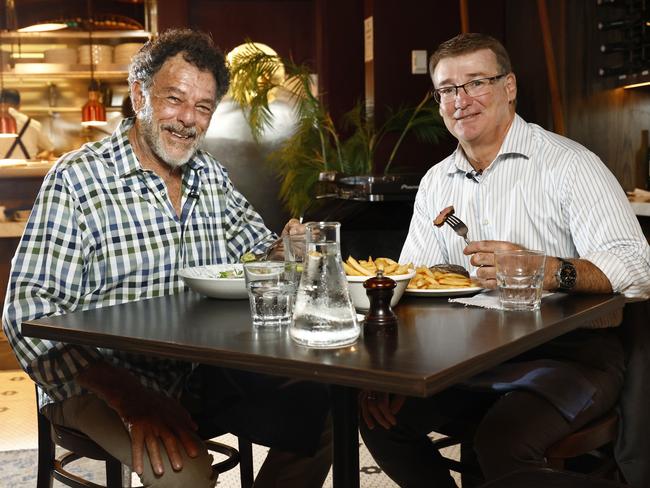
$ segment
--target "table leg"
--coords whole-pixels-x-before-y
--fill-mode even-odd
[[[332,385],[331,390],[333,433],[333,484],[335,488],[359,488],[360,484],[359,477],[358,405],[358,389],[344,386]]]

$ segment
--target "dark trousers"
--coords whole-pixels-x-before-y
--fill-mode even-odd
[[[187,393],[183,397],[182,403],[188,408],[199,428],[199,435],[204,439],[227,432],[242,436],[258,444],[311,456],[317,450],[329,411],[330,404],[328,388],[324,385],[303,381],[297,381],[281,377],[201,365],[193,373]]]
[[[623,358],[620,343],[610,331],[594,331],[570,336],[565,344],[575,341],[577,337],[590,339],[591,334],[596,338],[593,354],[588,357],[589,366],[580,362],[580,370],[597,389],[592,403],[569,422],[547,399],[532,391],[516,390],[502,394],[491,391],[477,391],[454,387],[427,399],[409,398],[397,416],[398,424],[387,431],[378,425],[371,431],[361,422],[360,430],[368,449],[384,471],[402,487],[456,487],[455,482],[441,461],[441,456],[429,441],[428,434],[433,431],[456,436],[461,432],[469,432],[480,467],[486,479],[493,479],[518,469],[545,466],[545,450],[557,441],[613,408],[617,400],[622,383]],[[582,356],[585,343],[580,341],[579,351],[575,351],[574,358]],[[597,355],[601,346],[608,351]],[[564,352],[570,353],[570,347],[561,347]],[[530,356],[538,358],[540,350]],[[559,344],[552,344],[556,351]]]

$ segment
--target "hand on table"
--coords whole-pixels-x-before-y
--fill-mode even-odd
[[[395,416],[405,403],[406,397],[401,395],[393,395],[386,393],[362,390],[359,395],[359,403],[362,416],[368,428],[373,429],[377,423],[386,429],[388,429],[397,424],[397,420]]]
[[[521,250],[526,248],[519,245],[505,241],[483,240],[485,241],[472,241],[464,248],[464,254],[471,255],[470,263],[478,267],[476,277],[482,287],[492,289],[496,288],[496,273],[494,252],[498,250]]]

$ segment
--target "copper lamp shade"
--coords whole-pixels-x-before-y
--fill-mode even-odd
[[[0,107],[0,138],[13,138],[17,137],[17,126],[15,118],[11,115],[6,107],[3,103]]]
[[[100,92],[94,88],[93,84],[90,85],[88,93],[88,100],[84,105],[82,109],[82,120],[81,124],[84,126],[102,126],[107,124],[105,105],[100,101]]]

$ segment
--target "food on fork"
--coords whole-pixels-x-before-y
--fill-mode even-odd
[[[450,215],[454,214],[454,207],[452,206],[448,206],[442,210],[434,220],[433,223],[438,227],[440,227],[444,225],[449,215]]]

